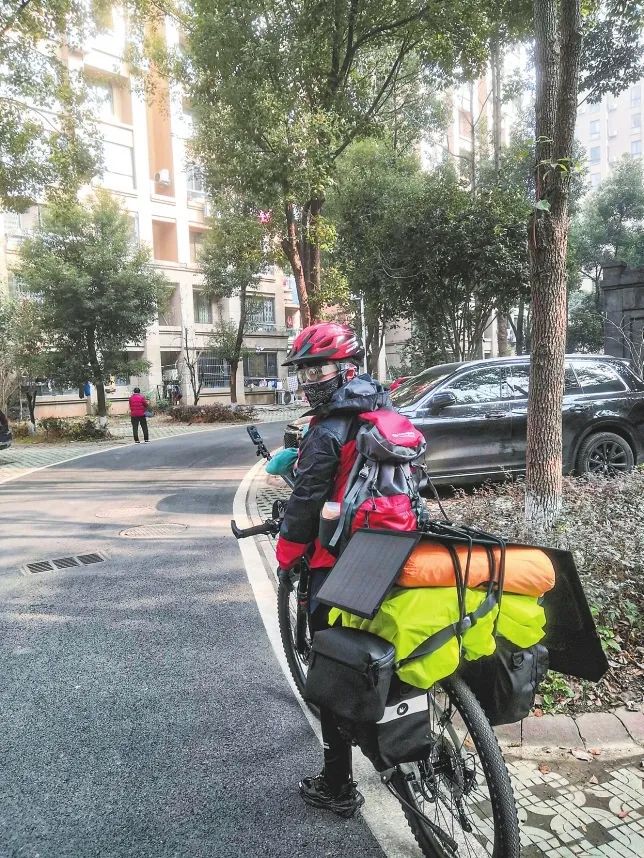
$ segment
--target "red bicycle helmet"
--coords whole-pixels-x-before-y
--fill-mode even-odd
[[[302,363],[308,363],[330,361],[351,361],[358,364],[364,356],[364,348],[358,336],[349,326],[333,322],[322,322],[307,327],[296,337],[284,363],[284,366]]]

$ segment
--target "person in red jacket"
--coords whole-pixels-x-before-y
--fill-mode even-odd
[[[364,355],[362,343],[350,327],[336,323],[317,323],[303,330],[295,339],[285,365],[295,366],[300,384],[311,408],[309,429],[300,446],[294,488],[286,506],[276,550],[280,576],[285,575],[305,553],[309,555],[311,574],[310,629],[314,633],[328,627],[328,608],[317,602],[315,596],[336,558],[319,543],[318,532],[321,509],[326,501],[340,501],[357,455],[356,442],[360,414],[391,406],[388,394],[381,385],[367,374],[359,375],[358,368]],[[351,745],[338,728],[334,715],[324,707],[319,707],[324,749],[324,768],[318,775],[304,778],[299,784],[300,794],[308,805],[329,810],[345,818],[353,815],[365,801],[352,778]]]
[[[140,444],[138,432],[139,423],[143,431],[144,442],[148,443],[149,439],[147,420],[145,415],[150,403],[141,393],[139,387],[135,387],[133,393],[129,399],[129,405],[134,441]]]

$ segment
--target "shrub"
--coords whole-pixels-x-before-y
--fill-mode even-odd
[[[83,441],[88,440],[105,440],[111,437],[107,429],[97,426],[91,418],[73,419],[50,417],[39,420],[39,425],[45,432],[48,439]]]
[[[25,438],[29,436],[29,424],[26,422],[12,422],[10,426],[14,439]]]
[[[165,414],[169,413],[172,408],[171,402],[167,399],[159,398],[154,401],[153,406],[154,411],[158,414]]]
[[[177,405],[169,411],[170,416],[175,420],[189,424],[194,423],[246,422],[253,420],[255,416],[255,409],[251,406],[237,405],[210,404],[201,406]]]

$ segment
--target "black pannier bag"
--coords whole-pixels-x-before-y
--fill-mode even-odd
[[[314,636],[304,695],[307,702],[327,708],[340,718],[351,721],[376,722],[383,716],[394,669],[395,650],[393,645],[379,636],[361,630],[338,627],[317,632]]]
[[[401,682],[395,676],[382,718],[376,723],[347,724],[345,729],[358,744],[364,754],[371,762],[376,770],[382,772],[400,763],[411,762],[427,758],[436,744],[430,730],[428,692]]]
[[[527,649],[522,649],[498,635],[496,639],[497,649],[493,655],[473,661],[464,661],[459,670],[460,674],[475,694],[492,726],[514,723],[528,716],[534,704],[539,684],[544,678],[548,669],[548,650],[542,644],[537,644]]]

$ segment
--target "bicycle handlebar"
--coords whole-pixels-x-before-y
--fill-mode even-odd
[[[231,520],[231,529],[236,539],[243,539],[248,537],[262,534],[275,536],[279,533],[280,523],[277,519],[268,519],[261,524],[245,528],[239,528],[234,520]]]

